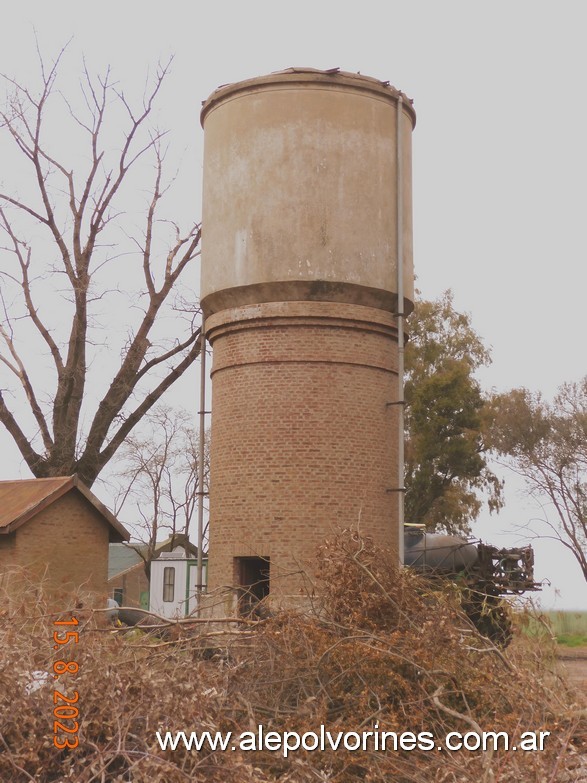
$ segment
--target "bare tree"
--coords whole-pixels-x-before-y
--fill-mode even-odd
[[[136,514],[137,523],[127,525],[132,529],[133,537],[143,544],[135,549],[143,559],[148,577],[150,564],[156,553],[158,541],[162,535],[184,542],[188,541],[192,520],[197,511],[199,492],[207,492],[209,481],[209,466],[207,441],[204,466],[200,467],[198,435],[187,412],[160,405],[152,409],[145,417],[138,430],[127,438],[116,459],[116,474],[110,481],[110,493],[116,495],[115,514]],[[204,543],[207,536],[204,529]]]
[[[493,412],[491,425],[488,429],[488,443],[498,454],[505,456],[507,464],[525,480],[531,495],[548,504],[544,510],[553,512],[546,519],[554,537],[574,555],[587,581],[587,377],[580,382],[563,384],[551,404],[546,401],[538,394],[532,394],[526,389],[515,389],[505,394],[496,395],[492,402]]]
[[[41,80],[38,92],[4,75],[8,98],[0,116],[0,131],[21,164],[16,185],[0,184],[0,286],[0,369],[0,421],[13,439],[35,477],[76,474],[90,486],[140,420],[195,360],[199,353],[198,307],[181,300],[180,287],[199,253],[200,225],[194,224],[182,234],[177,224],[158,216],[170,183],[164,180],[165,134],[153,129],[153,111],[170,64],[159,66],[137,107],[128,99],[107,70],[104,76],[92,77],[84,63],[80,85],[82,102],[77,111],[56,85],[64,49],[49,68],[39,55]],[[55,153],[56,139],[81,139],[81,154]],[[126,335],[99,323],[101,314],[110,317],[124,311]],[[134,270],[140,279],[134,296],[121,303],[127,275]],[[164,335],[159,325],[173,311],[173,338]],[[140,228],[135,213],[129,214],[128,203],[141,197]],[[104,385],[105,364],[110,374]],[[119,338],[119,357],[114,346]]]

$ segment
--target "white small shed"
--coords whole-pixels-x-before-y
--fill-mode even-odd
[[[193,558],[187,558],[183,546],[177,546],[171,551],[161,553],[159,557],[151,561],[150,572],[150,592],[149,607],[150,611],[168,618],[177,618],[187,616],[197,608],[197,560]],[[202,576],[204,590],[207,583],[207,560],[204,558]]]

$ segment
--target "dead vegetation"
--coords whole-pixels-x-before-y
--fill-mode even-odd
[[[99,615],[73,609],[79,618],[79,640],[68,651],[80,670],[32,690],[33,671],[52,672],[54,662],[63,658],[65,646],[53,650],[54,619],[39,600],[5,610],[1,619],[0,780],[6,783],[101,782],[171,783],[187,781],[219,783],[308,783],[316,781],[382,783],[554,783],[587,780],[581,760],[587,746],[586,708],[553,670],[553,649],[518,635],[506,653],[479,636],[460,611],[456,588],[432,586],[407,570],[397,573],[385,555],[351,531],[344,531],[321,550],[321,606],[313,613],[282,612],[258,623],[209,627],[201,624],[180,623],[161,638],[139,631],[114,631],[99,624]],[[335,737],[339,732],[430,732],[439,745],[448,732],[505,731],[515,740],[525,731],[551,731],[543,752],[394,749],[389,737],[386,751],[376,750],[372,736],[364,749],[297,750],[284,757],[283,750],[229,751],[160,750],[155,731],[256,733],[260,724],[265,732],[320,732],[321,725]],[[79,691],[79,748],[60,751],[53,746],[53,689],[70,694]]]

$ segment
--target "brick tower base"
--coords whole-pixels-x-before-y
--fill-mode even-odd
[[[340,528],[355,526],[382,546],[397,551],[397,493],[389,491],[397,485],[397,406],[388,404],[397,399],[397,335],[394,316],[379,308],[341,303],[287,301],[228,308],[209,316],[206,323],[207,336],[213,347],[211,464],[215,467],[211,483],[210,554],[207,590],[213,595],[223,591],[227,598],[222,611],[231,610],[238,596],[250,591],[271,604],[288,604],[311,591],[316,572],[316,551],[325,538]]]

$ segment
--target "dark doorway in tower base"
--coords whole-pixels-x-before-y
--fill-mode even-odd
[[[261,617],[263,610],[261,603],[270,593],[270,557],[234,557],[235,581],[239,588],[238,607],[238,615],[249,617],[253,616]]]

